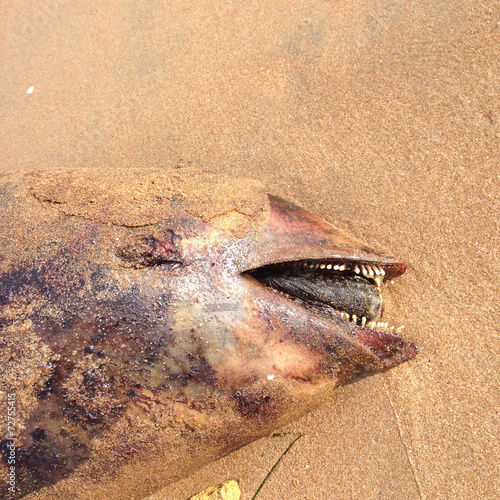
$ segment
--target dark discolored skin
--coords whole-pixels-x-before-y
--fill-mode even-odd
[[[277,262],[307,259],[343,259],[383,265],[389,277],[400,275],[406,268],[300,208],[266,194],[261,185],[253,181],[218,177],[191,170],[114,169],[107,172],[82,169],[23,173],[0,177],[0,340],[1,352],[0,395],[3,406],[15,393],[16,425],[16,493],[8,496],[8,435],[2,440],[1,489],[4,497],[138,499],[309,411],[330,396],[332,389],[357,375],[384,370],[414,357],[417,349],[396,336],[357,327],[335,316],[328,319],[270,290],[244,272]],[[7,430],[6,412],[2,411],[0,425]]]

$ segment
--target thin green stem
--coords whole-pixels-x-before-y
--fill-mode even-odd
[[[255,500],[258,495],[270,477],[286,455],[294,445],[303,435],[299,434],[290,444],[273,466],[266,476],[253,496],[251,500]]]

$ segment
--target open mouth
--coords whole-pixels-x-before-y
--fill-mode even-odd
[[[266,287],[328,320],[341,320],[350,326],[356,337],[380,356],[387,357],[405,345],[399,334],[404,327],[391,325],[387,322],[380,321],[383,300],[381,290],[382,283],[399,276],[405,272],[406,266],[401,263],[378,263],[347,260],[299,260],[268,265],[246,272]]]

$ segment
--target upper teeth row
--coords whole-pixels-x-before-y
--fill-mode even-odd
[[[385,276],[386,274],[385,270],[381,267],[374,265],[360,264],[359,266],[355,264],[353,269],[356,274],[362,273],[363,275],[372,277],[377,276]],[[338,264],[328,264],[310,263],[306,262],[304,263],[294,263],[294,265],[301,265],[313,269],[319,269],[336,270],[343,271],[350,267],[346,263]]]
[[[355,273],[357,274],[361,273],[366,276],[385,276],[385,270],[381,267],[380,267],[373,265],[355,265],[354,268]]]

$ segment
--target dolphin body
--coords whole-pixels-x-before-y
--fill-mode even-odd
[[[262,185],[253,180],[221,177],[191,169],[117,169],[68,169],[11,174],[0,176],[0,397],[4,410],[0,413],[2,433],[0,483],[2,498],[139,499],[308,412],[328,398],[335,387],[358,376],[388,369],[416,356],[416,346],[405,342],[387,324],[380,322],[380,284],[402,274],[407,266],[355,239],[316,216],[281,199],[267,194]]]

